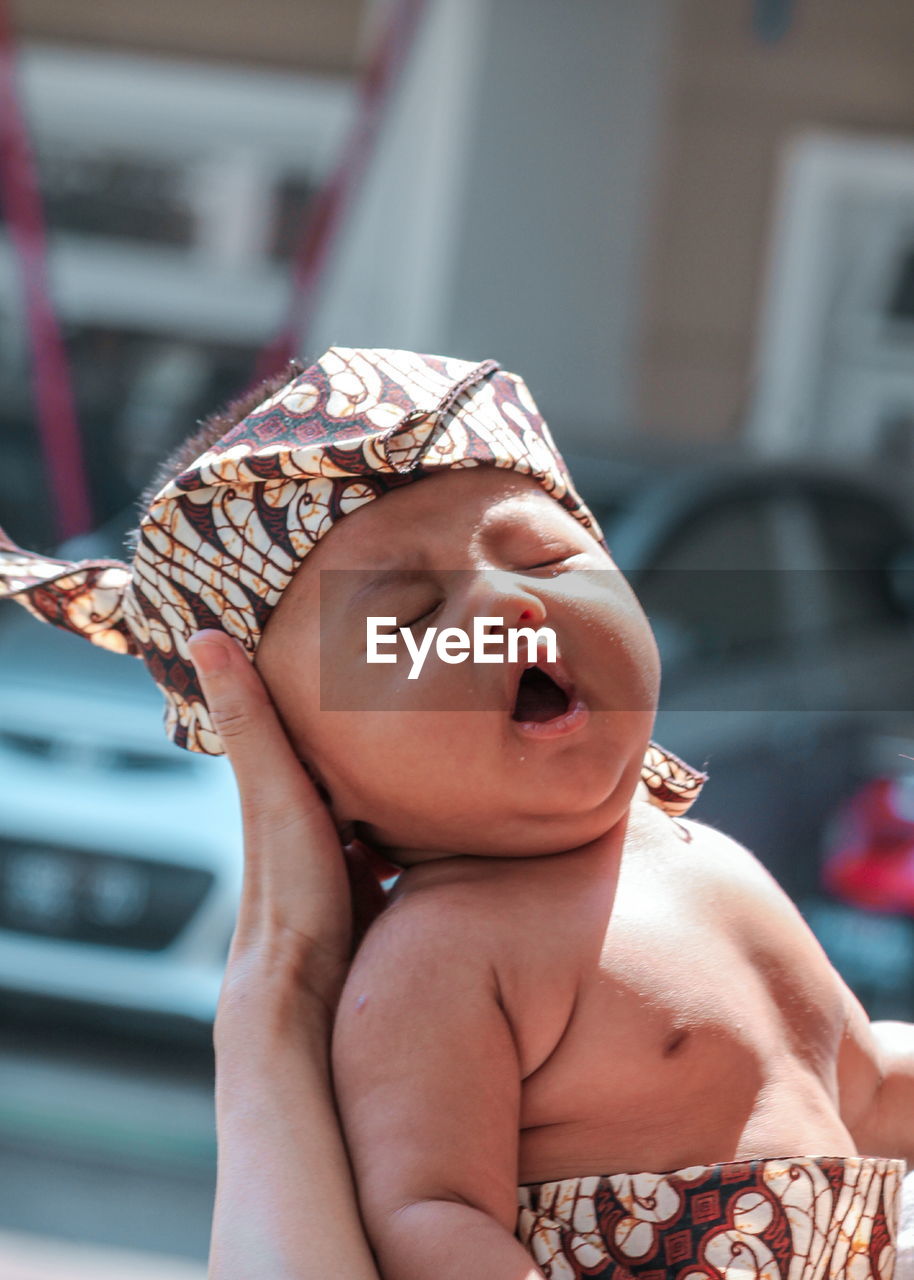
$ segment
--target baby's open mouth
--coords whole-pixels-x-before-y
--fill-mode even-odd
[[[512,719],[516,721],[544,723],[563,715],[568,709],[570,702],[569,696],[546,671],[535,665],[523,671],[519,683]]]

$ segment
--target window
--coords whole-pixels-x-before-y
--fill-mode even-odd
[[[157,462],[194,428],[195,421],[251,385],[257,353],[272,339],[288,315],[290,279],[286,261],[297,242],[310,200],[339,152],[354,100],[348,79],[233,68],[79,49],[31,47],[22,57],[23,100],[37,161],[49,232],[54,300],[67,342],[96,522],[104,522],[140,492]],[[51,550],[53,530],[26,366],[21,309],[21,284],[8,238],[0,222],[0,431],[7,465],[0,472],[0,522],[21,544]]]

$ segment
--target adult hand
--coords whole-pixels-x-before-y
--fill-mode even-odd
[[[204,630],[195,635],[188,645],[213,722],[232,766],[238,786],[244,834],[244,873],[240,904],[223,987],[223,998],[255,968],[260,971],[279,960],[292,962],[301,985],[333,1013],[355,948],[369,923],[384,908],[385,894],[377,879],[372,851],[355,840],[344,848],[332,816],[304,766],[295,755],[265,687],[241,646],[222,631]]]
[[[253,1276],[297,1276],[305,1280],[339,1273],[353,1280],[380,1280],[360,1218],[350,1167],[336,1112],[330,1073],[329,1049],[332,1020],[359,932],[383,904],[383,893],[359,848],[349,847],[351,876],[333,817],[288,740],[266,690],[241,646],[222,632],[206,630],[193,637],[190,649],[212,717],[236,776],[244,829],[245,863],[240,905],[215,1022],[217,1178],[208,1275],[214,1280],[249,1280]],[[302,1213],[302,1205],[320,1205],[320,1214]]]

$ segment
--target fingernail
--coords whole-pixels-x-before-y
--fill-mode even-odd
[[[220,672],[227,666],[228,656],[224,646],[210,641],[202,640],[188,646],[195,669],[204,676]]]

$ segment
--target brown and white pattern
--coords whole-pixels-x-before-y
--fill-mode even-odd
[[[860,1157],[801,1157],[753,1160],[692,1167],[672,1172],[582,1177],[519,1187],[516,1234],[549,1280],[809,1280],[892,1280],[904,1167],[903,1161]]]
[[[647,787],[649,800],[675,818],[685,813],[695,801],[708,777],[706,773],[694,769],[672,753],[652,741],[646,751],[640,777]]]

